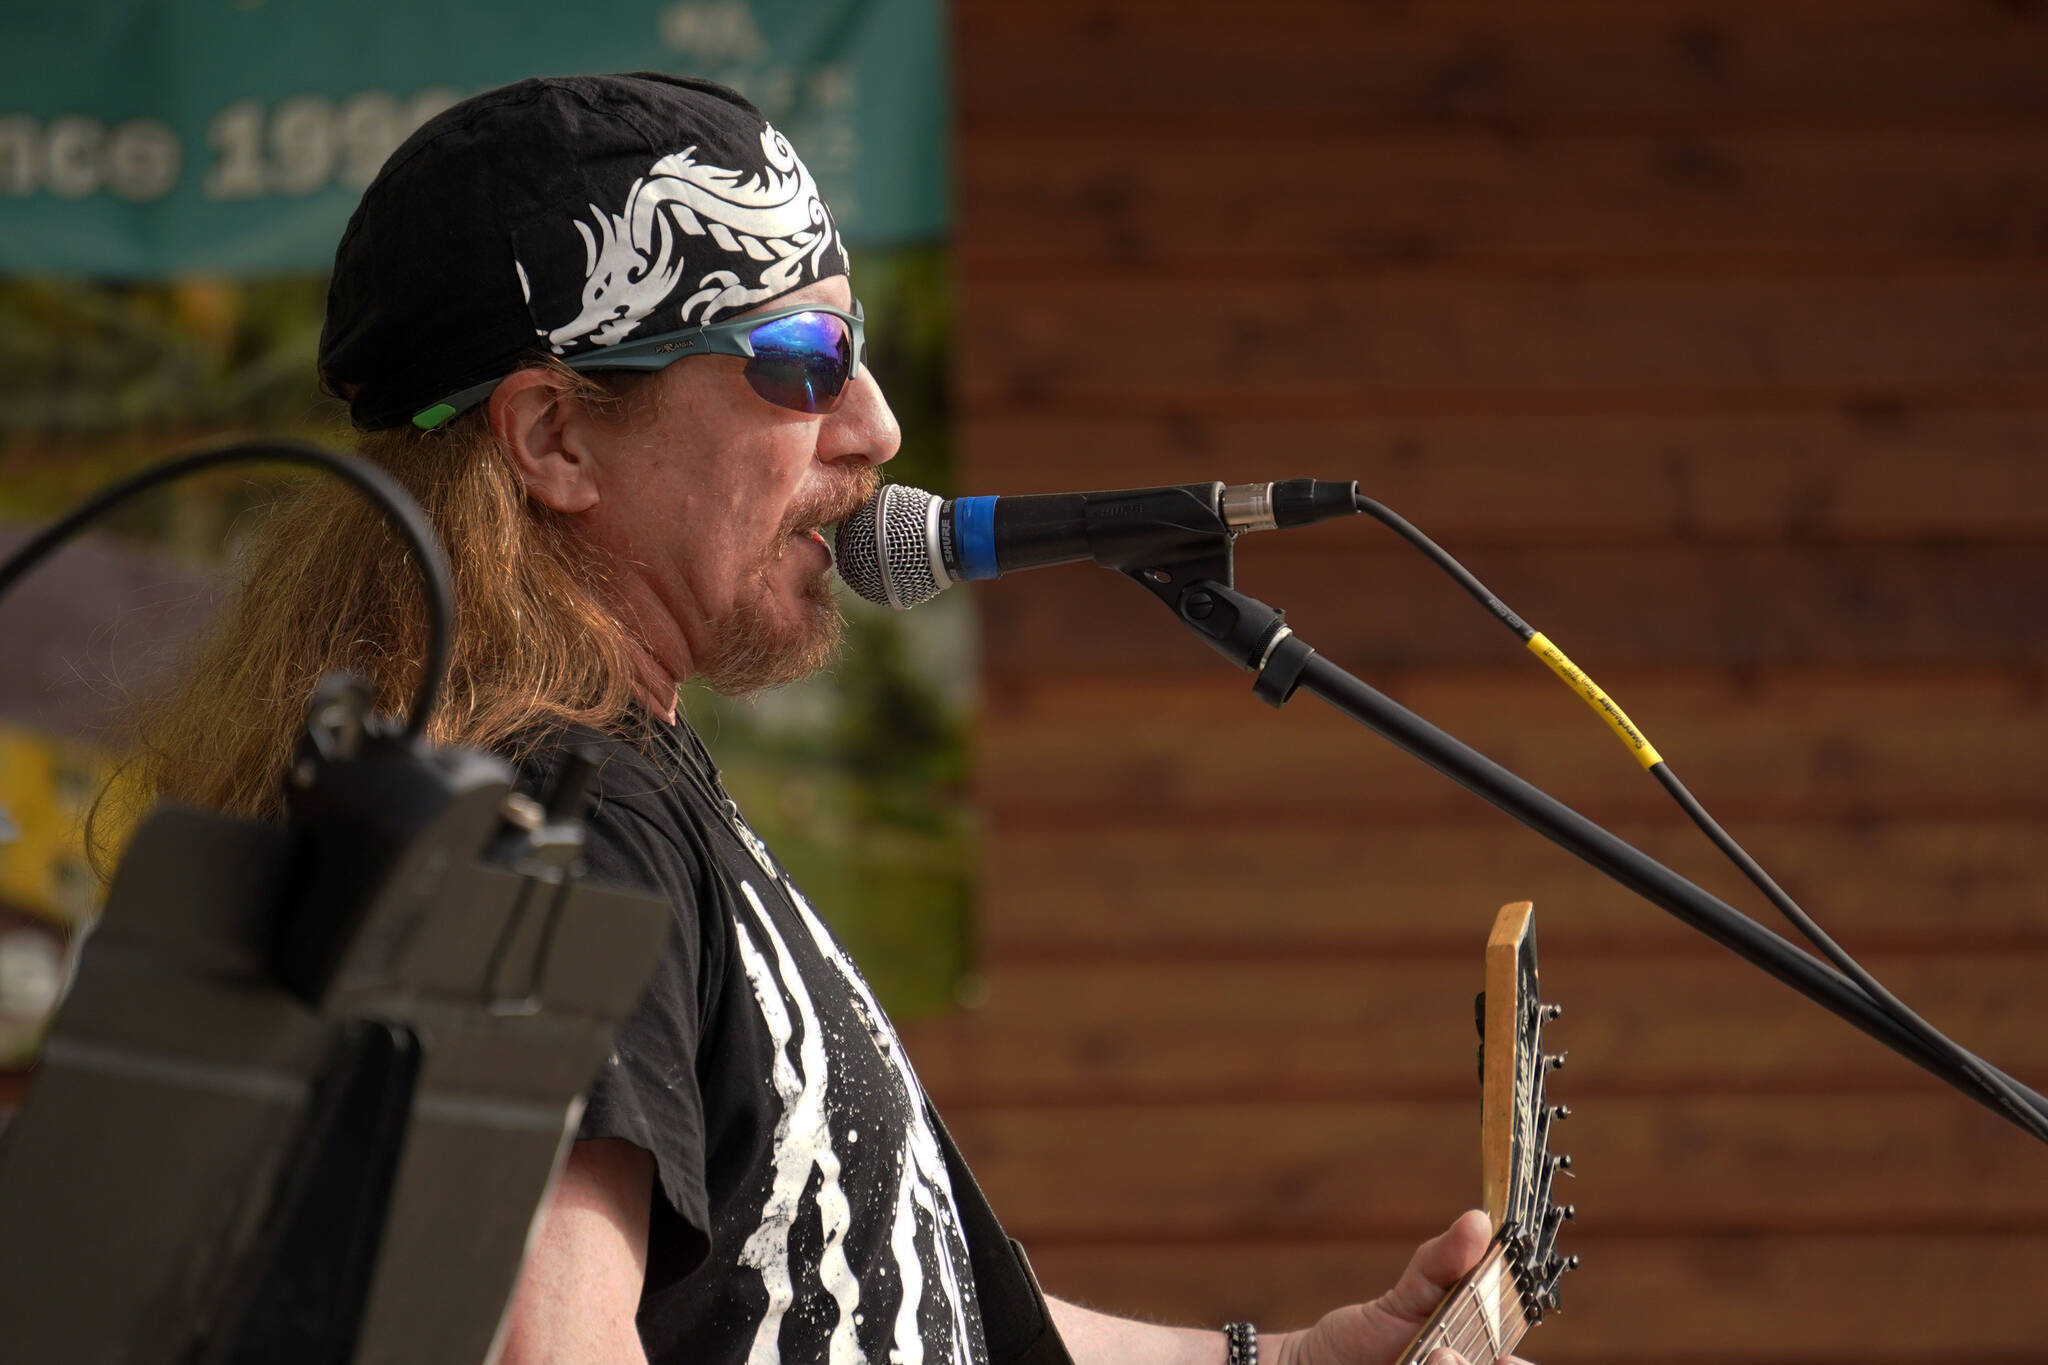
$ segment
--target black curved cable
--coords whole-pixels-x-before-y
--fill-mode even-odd
[[[287,463],[319,468],[354,485],[393,522],[418,562],[428,609],[428,629],[424,667],[405,728],[409,738],[421,738],[437,706],[448,663],[454,628],[454,599],[445,555],[430,522],[408,492],[385,471],[363,460],[308,442],[286,438],[253,438],[166,460],[98,491],[25,544],[0,565],[0,598],[49,554],[88,523],[136,494],[216,466],[241,463]]]
[[[1931,1048],[1941,1051],[1994,1099],[2029,1133],[2048,1143],[2048,1118],[1983,1060],[1951,1040],[1895,996],[1822,929],[1715,820],[1664,761],[1649,770],[1716,847],[1768,898],[1776,909],[1887,1014]]]
[[[1458,561],[1412,524],[1383,504],[1361,494],[1355,494],[1356,510],[1379,521],[1416,548],[1446,573],[1525,642],[1533,637],[1534,630],[1490,591]]]
[[[1709,839],[1755,885],[1779,912],[1878,1008],[1930,1050],[1947,1059],[2029,1134],[2048,1143],[2048,1115],[2021,1093],[2001,1072],[1945,1035],[1897,998],[1828,935],[1707,812],[1655,750],[1642,741],[1636,745],[1642,763]],[[1401,516],[1360,493],[1354,497],[1357,509],[1386,525],[1441,568],[1526,644],[1543,643],[1534,630],[1453,557]],[[1608,704],[1606,695],[1558,654],[1555,658],[1577,675],[1574,686],[1598,710],[1605,710],[1609,723],[1626,741],[1634,729],[1617,707]]]

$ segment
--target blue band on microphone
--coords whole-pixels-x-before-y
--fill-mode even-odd
[[[956,541],[960,570],[965,580],[993,579],[999,576],[995,549],[994,526],[995,495],[956,499],[953,505]]]

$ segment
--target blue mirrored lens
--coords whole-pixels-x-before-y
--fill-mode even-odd
[[[851,332],[844,320],[827,313],[803,312],[772,320],[749,333],[755,353],[744,368],[747,379],[756,392],[770,403],[808,413],[828,412],[837,406],[851,375],[853,364]]]

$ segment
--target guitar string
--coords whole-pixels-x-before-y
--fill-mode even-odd
[[[1437,1335],[1473,1365],[1490,1365],[1498,1356],[1489,1353],[1481,1363],[1472,1354],[1472,1349],[1483,1347],[1491,1353],[1494,1336],[1486,1329],[1485,1312],[1470,1281],[1459,1289],[1460,1300],[1438,1325]],[[1503,1327],[1514,1326],[1512,1338],[1503,1342],[1510,1354],[1531,1326],[1521,1304],[1521,1294],[1513,1270],[1502,1261],[1508,1280],[1516,1291],[1507,1307],[1515,1322],[1510,1325],[1504,1318]],[[1464,1340],[1467,1333],[1473,1334],[1470,1343]]]
[[[1519,1326],[1504,1320],[1501,1341],[1504,1350],[1498,1353],[1493,1352],[1494,1337],[1486,1328],[1481,1316],[1484,1310],[1475,1306],[1466,1316],[1471,1319],[1460,1326],[1445,1331],[1446,1344],[1463,1356],[1469,1365],[1491,1365],[1503,1355],[1511,1354],[1530,1326],[1518,1311],[1514,1316],[1520,1320]],[[1473,1353],[1482,1348],[1486,1353],[1483,1357]],[[1471,1340],[1465,1339],[1469,1332]]]
[[[1453,1347],[1470,1362],[1475,1360],[1471,1353],[1472,1348],[1483,1346],[1491,1351],[1494,1337],[1486,1327],[1485,1310],[1469,1280],[1462,1290],[1464,1303],[1445,1316],[1444,1325]],[[1502,1315],[1503,1336],[1507,1354],[1511,1352],[1531,1326],[1522,1307],[1522,1295],[1518,1277],[1503,1257],[1501,1262],[1508,1286],[1515,1291],[1509,1298],[1507,1313]],[[1468,1346],[1462,1339],[1468,1331],[1475,1334]],[[1488,1365],[1498,1357],[1490,1355],[1485,1358]],[[1460,1317],[1464,1320],[1455,1327],[1449,1325]]]
[[[1437,1334],[1437,1344],[1429,1348],[1431,1353],[1445,1345],[1456,1351],[1472,1365],[1471,1353],[1475,1343],[1468,1341],[1467,1337],[1478,1324],[1469,1320],[1454,1328],[1449,1326],[1448,1318]],[[1429,1355],[1424,1355],[1418,1365],[1426,1365]],[[1489,1359],[1479,1365],[1494,1365]],[[1468,1320],[1476,1314],[1467,1313]]]
[[[1440,1345],[1427,1348],[1432,1351],[1445,1344],[1460,1354],[1471,1365],[1488,1365],[1511,1354],[1533,1326],[1526,1314],[1520,1278],[1503,1251],[1493,1258],[1510,1290],[1504,1310],[1496,1293],[1493,1313],[1489,1315],[1475,1284],[1478,1266],[1454,1292],[1457,1297],[1431,1334]],[[1516,1108],[1523,1113],[1529,1112],[1527,1088],[1533,1079],[1523,1066],[1515,1068]],[[1539,1065],[1532,1082],[1539,1105],[1544,1100],[1544,1077]],[[1483,1361],[1473,1353],[1478,1350],[1486,1351]],[[1523,1044],[1536,1040],[1518,1037],[1516,1041]],[[1496,1342],[1504,1349],[1495,1351]]]
[[[1519,1291],[1509,1306],[1515,1318],[1522,1319],[1518,1330],[1503,1314],[1501,1337],[1505,1350],[1499,1354],[1492,1353],[1494,1338],[1486,1325],[1484,1307],[1468,1292],[1473,1305],[1466,1315],[1470,1320],[1454,1331],[1451,1345],[1473,1365],[1490,1365],[1501,1354],[1511,1353],[1528,1329],[1526,1318],[1520,1311]],[[1481,1360],[1473,1355],[1473,1349],[1483,1347],[1490,1353]],[[1473,1334],[1469,1345],[1462,1340],[1467,1330]]]
[[[1492,1338],[1485,1330],[1478,1315],[1483,1311],[1475,1307],[1462,1314],[1466,1320],[1454,1327],[1449,1324],[1459,1315],[1456,1309],[1447,1317],[1434,1335],[1437,1339],[1436,1344],[1428,1347],[1432,1351],[1444,1345],[1458,1352],[1471,1365],[1491,1365],[1498,1358],[1491,1354]],[[1490,1352],[1483,1360],[1476,1360],[1472,1352],[1482,1346]],[[1418,1365],[1427,1361],[1428,1355],[1419,1358]]]
[[[1478,1364],[1472,1350],[1484,1347],[1489,1353],[1484,1359],[1484,1365],[1511,1353],[1533,1325],[1524,1310],[1520,1278],[1502,1253],[1497,1260],[1513,1293],[1508,1297],[1507,1314],[1501,1314],[1504,1351],[1493,1354],[1494,1334],[1488,1329],[1486,1311],[1476,1291],[1474,1279],[1468,1277],[1457,1290],[1458,1299],[1437,1325],[1436,1336],[1471,1363]]]

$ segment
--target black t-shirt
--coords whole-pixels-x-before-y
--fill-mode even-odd
[[[981,1317],[948,1171],[925,1110],[925,1098],[895,1033],[847,955],[725,795],[709,757],[688,727],[657,724],[642,745],[573,731],[523,766],[522,786],[542,791],[570,744],[588,745],[603,760],[587,825],[586,873],[661,894],[673,909],[669,948],[590,1089],[580,1137],[626,1139],[654,1155],[659,1188],[652,1201],[647,1275],[637,1322],[651,1362],[835,1365],[888,1361],[911,1365],[986,1365]]]

